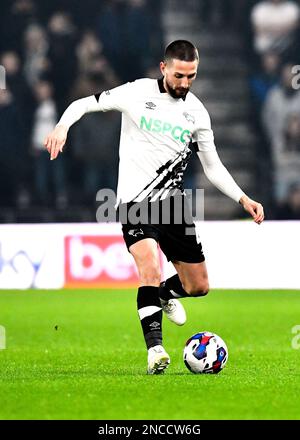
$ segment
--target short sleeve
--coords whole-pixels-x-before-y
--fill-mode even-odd
[[[216,149],[214,141],[214,135],[211,127],[211,123],[209,114],[205,107],[204,107],[202,103],[197,113],[196,128],[193,133],[192,140],[197,143],[196,150],[204,152],[211,151],[215,151]]]
[[[104,91],[100,94],[96,94],[94,95],[99,105],[100,111],[104,111],[116,110],[122,112],[126,112],[127,111],[132,100],[132,96],[134,92],[134,82],[130,83],[127,83],[112,89]]]

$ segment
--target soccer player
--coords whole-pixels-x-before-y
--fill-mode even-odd
[[[164,59],[160,64],[162,78],[157,80],[145,78],[75,101],[67,108],[55,128],[45,139],[45,145],[52,161],[61,152],[66,141],[69,128],[87,112],[116,110],[122,112],[122,123],[120,145],[119,175],[117,197],[119,206],[137,207],[146,200],[150,201],[149,206],[155,202],[162,204],[169,200],[170,214],[170,223],[151,223],[152,216],[137,224],[130,224],[130,219],[122,224],[123,235],[128,249],[133,256],[138,269],[140,285],[138,289],[137,302],[138,312],[148,352],[148,374],[160,374],[169,366],[170,359],[162,344],[162,310],[176,325],[183,325],[186,320],[185,311],[178,298],[205,296],[209,290],[208,276],[201,244],[197,240],[194,223],[187,220],[178,224],[174,221],[177,211],[175,200],[181,198],[185,207],[186,199],[182,184],[182,176],[191,152],[190,148],[191,142],[197,146],[196,150],[206,175],[213,184],[229,197],[240,203],[258,225],[264,220],[264,214],[262,205],[248,197],[238,186],[220,160],[215,147],[213,133],[208,113],[201,101],[189,90],[196,77],[199,61],[198,51],[191,42],[183,40],[177,40],[168,45],[165,51]],[[175,267],[177,274],[161,283],[161,279],[158,244],[168,259]],[[189,224],[189,234],[185,233]]]

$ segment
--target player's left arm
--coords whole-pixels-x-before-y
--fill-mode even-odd
[[[264,220],[264,210],[262,204],[253,200],[246,195],[243,195],[239,201],[239,202],[243,207],[253,218],[256,223],[259,224]]]
[[[198,151],[197,153],[207,177],[211,182],[215,186],[226,195],[242,205],[245,210],[251,215],[256,223],[259,224],[264,220],[264,213],[263,206],[259,203],[247,196],[237,184],[231,175],[221,161],[215,148],[208,151]]]
[[[245,210],[251,215],[256,223],[259,224],[264,220],[264,211],[262,205],[248,197],[237,184],[231,175],[221,161],[216,150],[213,131],[211,127],[211,122],[210,117],[206,109],[198,99],[197,125],[193,134],[193,140],[197,146],[196,150],[206,175],[213,185],[229,197],[242,205]]]

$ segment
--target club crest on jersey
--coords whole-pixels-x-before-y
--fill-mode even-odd
[[[152,102],[146,102],[146,109],[149,109],[154,110],[156,108],[156,104],[155,104]]]
[[[191,123],[195,124],[195,120],[194,116],[193,116],[186,112],[183,113],[183,114],[187,120],[189,122],[193,122]]]

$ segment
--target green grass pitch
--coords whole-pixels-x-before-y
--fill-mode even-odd
[[[300,419],[300,349],[293,348],[292,338],[297,338],[292,329],[300,323],[300,291],[212,291],[206,298],[183,299],[189,321],[181,328],[164,319],[164,344],[171,357],[171,365],[163,376],[146,376],[146,353],[136,309],[136,290],[70,291],[52,291],[0,292],[0,324],[6,328],[6,349],[0,350],[0,419],[93,419],[102,420],[137,419],[142,420],[169,419]],[[204,329],[218,334],[226,341],[229,351],[229,362],[219,375],[194,375],[187,370],[182,360],[182,352],[185,341],[193,334]]]

